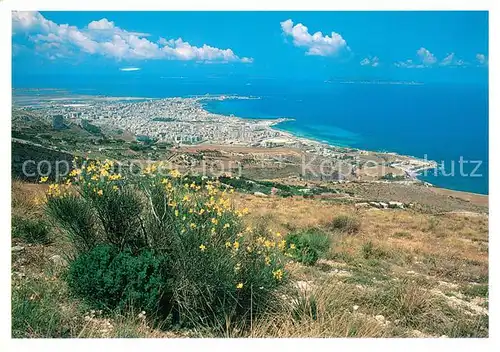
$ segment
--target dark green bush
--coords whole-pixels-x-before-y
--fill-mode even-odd
[[[295,232],[288,235],[286,239],[290,249],[288,254],[294,259],[307,265],[314,265],[321,256],[327,252],[330,246],[330,241],[329,237],[319,230],[314,228],[303,231]]]
[[[151,251],[143,251],[135,256],[129,251],[120,251],[115,247],[108,245],[99,245],[90,251],[81,255],[71,263],[67,279],[71,291],[88,301],[88,303],[99,309],[110,309],[132,307],[152,313],[167,313],[168,305],[163,302],[170,302],[168,287],[169,280],[165,273],[164,260],[154,257]]]
[[[43,220],[39,220],[26,218],[14,218],[12,226],[13,226],[13,237],[17,237],[23,239],[25,242],[35,244],[45,244],[50,243],[49,230],[47,223]]]
[[[340,215],[335,217],[329,225],[329,229],[341,231],[346,233],[353,234],[359,232],[361,225],[360,220],[355,217],[347,215]]]

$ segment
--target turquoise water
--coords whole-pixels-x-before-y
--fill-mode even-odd
[[[442,167],[437,170],[428,170],[418,178],[441,187],[484,194],[488,194],[488,92],[486,88],[478,86],[412,85],[344,85],[338,84],[306,92],[283,92],[265,96],[258,100],[236,100],[214,101],[206,104],[206,108],[213,112],[251,118],[266,118],[289,117],[296,119],[279,124],[274,127],[304,137],[336,145],[347,146],[369,150],[388,151],[437,161]]]

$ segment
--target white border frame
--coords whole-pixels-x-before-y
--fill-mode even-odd
[[[324,350],[336,349],[340,352],[344,349],[398,351],[420,351],[426,349],[465,351],[469,352],[475,349],[490,349],[498,342],[499,326],[495,318],[499,317],[497,298],[500,291],[496,289],[498,282],[498,253],[500,241],[495,230],[500,230],[499,217],[490,216],[490,260],[489,264],[490,272],[489,310],[490,316],[489,339],[282,339],[246,339],[234,340],[212,339],[105,339],[76,341],[72,339],[64,340],[47,339],[29,340],[11,340],[10,317],[10,244],[10,158],[11,154],[10,133],[11,97],[11,30],[11,10],[78,10],[95,11],[118,10],[322,10],[489,10],[490,39],[489,44],[489,90],[490,118],[489,122],[490,136],[490,175],[498,175],[500,170],[496,161],[500,153],[495,132],[500,132],[497,121],[499,109],[498,99],[493,98],[498,83],[498,47],[500,31],[500,14],[497,1],[473,0],[409,0],[401,1],[395,0],[363,1],[359,0],[341,1],[334,3],[330,1],[312,1],[292,3],[284,0],[258,0],[239,2],[228,0],[184,0],[180,2],[174,2],[147,0],[134,1],[88,0],[77,1],[51,0],[0,0],[0,26],[1,30],[0,43],[2,50],[0,70],[0,112],[2,151],[0,155],[3,169],[0,175],[0,183],[6,195],[1,200],[1,218],[3,231],[1,247],[1,276],[3,297],[0,302],[1,332],[1,345],[23,350],[51,351],[58,350],[87,351],[94,348],[101,349],[113,348],[123,351],[138,349],[156,349],[166,351],[174,349],[228,349],[242,351],[269,349],[277,350],[300,351],[314,348]],[[500,208],[497,197],[500,178],[489,177],[490,215]],[[9,224],[7,231],[5,224]],[[493,32],[495,37],[491,40]]]

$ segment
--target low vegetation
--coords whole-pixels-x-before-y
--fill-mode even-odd
[[[275,291],[287,279],[283,265],[283,254],[287,252],[287,242],[279,234],[259,233],[243,226],[241,219],[246,210],[236,210],[230,205],[229,190],[221,190],[221,184],[209,180],[198,185],[183,178],[175,169],[166,177],[159,177],[154,173],[156,166],[152,166],[136,179],[125,179],[119,174],[112,173],[112,162],[98,162],[81,169],[75,169],[64,185],[53,184],[49,187],[46,206],[48,213],[59,225],[73,249],[67,281],[71,292],[96,309],[111,310],[137,309],[183,327],[204,326],[222,332],[229,323],[245,328],[248,321],[263,313],[275,298]]]
[[[336,230],[350,234],[355,234],[360,230],[361,224],[359,219],[355,217],[347,215],[339,215],[334,218],[329,225],[329,229]]]
[[[330,248],[330,238],[318,229],[311,228],[303,231],[298,231],[291,233],[287,236],[286,240],[290,245],[290,250],[288,254],[289,256],[297,261],[307,265],[314,265],[320,257],[324,256]]]
[[[432,215],[412,210],[360,210],[349,204],[328,203],[313,199],[253,196],[238,179],[210,179],[180,174],[173,169],[166,177],[158,176],[154,165],[137,177],[115,174],[110,162],[98,162],[72,172],[69,180],[56,185],[13,183],[13,194],[12,313],[12,337],[442,337],[488,337],[488,218],[455,214]]]
[[[34,219],[21,217],[14,217],[12,220],[12,237],[22,239],[24,242],[32,244],[48,244],[51,240],[49,234],[49,227],[47,223],[43,220]]]

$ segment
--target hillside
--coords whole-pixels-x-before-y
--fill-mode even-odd
[[[68,120],[49,121],[32,111],[13,113],[12,164],[12,337],[483,337],[488,336],[488,196],[445,190],[401,178],[371,179],[359,174],[351,180],[318,179],[299,172],[303,151],[291,148],[260,148],[210,145],[174,147],[163,142],[134,140],[126,131],[95,129]],[[54,184],[52,173],[47,179],[23,176],[22,165],[27,160],[37,163],[46,160],[53,170],[57,161],[66,161],[76,169]],[[155,160],[162,160],[168,171],[162,176]]]
[[[226,336],[281,337],[344,337],[348,336],[373,337],[406,336],[425,337],[436,336],[461,337],[470,336],[479,337],[488,335],[488,217],[477,213],[449,213],[433,214],[411,209],[356,208],[353,204],[341,204],[319,199],[306,199],[302,197],[265,197],[236,192],[231,197],[234,207],[247,206],[249,214],[244,217],[245,225],[272,232],[288,233],[314,230],[325,234],[331,243],[330,249],[312,266],[290,261],[285,265],[290,275],[289,289],[299,291],[301,312],[284,308],[269,312],[262,320],[254,321],[250,331],[226,330]],[[46,219],[39,202],[48,186],[15,182],[12,193],[14,230],[13,247],[13,319],[37,319],[28,322],[31,328],[25,331],[18,325],[13,334],[19,337],[77,336],[82,337],[163,337],[212,336],[214,332],[177,328],[163,329],[135,314],[105,313],[101,316],[76,297],[67,295],[68,289],[64,278],[67,264],[64,260],[65,246],[57,237],[58,229],[49,227],[48,232],[56,240],[49,244],[28,244],[23,238],[21,222],[25,219]],[[53,321],[42,319],[39,314],[53,314]],[[291,299],[284,295],[285,302]]]

